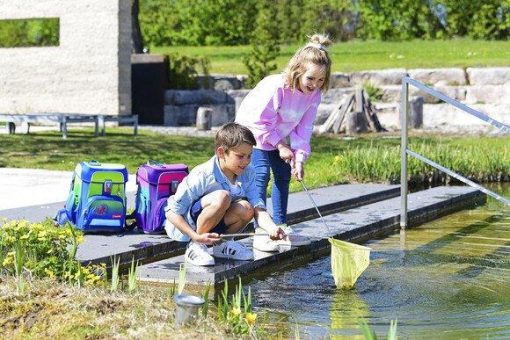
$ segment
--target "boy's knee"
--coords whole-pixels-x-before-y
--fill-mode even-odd
[[[239,204],[240,204],[242,208],[241,211],[240,218],[247,222],[249,222],[254,216],[254,209],[252,205],[249,202],[245,201],[240,201]]]
[[[226,211],[230,206],[231,202],[231,197],[229,192],[225,190],[218,190],[216,194],[216,202],[213,203],[215,203],[219,206],[218,207]]]

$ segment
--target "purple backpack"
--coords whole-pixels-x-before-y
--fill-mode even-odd
[[[174,194],[178,185],[188,174],[188,167],[184,164],[169,164],[149,163],[139,167],[136,176],[136,181],[138,185],[138,189],[136,197],[136,208],[135,213],[136,225],[145,233],[158,233],[162,232],[164,228],[165,216],[164,208],[166,204],[168,197]]]

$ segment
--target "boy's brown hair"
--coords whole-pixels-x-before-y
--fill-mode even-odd
[[[215,148],[223,147],[226,153],[229,149],[234,148],[244,143],[251,144],[249,145],[255,146],[256,142],[255,138],[252,132],[246,127],[234,122],[233,122],[222,125],[216,133],[215,138]]]

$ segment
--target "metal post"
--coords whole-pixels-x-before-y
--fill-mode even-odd
[[[401,228],[405,229],[407,225],[407,195],[408,191],[407,174],[407,152],[408,130],[408,125],[407,121],[408,113],[408,86],[407,77],[404,77],[403,80],[401,94],[400,120],[401,124],[401,177],[400,181],[401,185],[401,201],[400,224]]]
[[[61,125],[62,134],[62,138],[65,139],[67,138],[67,116],[63,115],[65,116],[62,116]]]

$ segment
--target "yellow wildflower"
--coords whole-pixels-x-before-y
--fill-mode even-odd
[[[13,263],[13,257],[9,256],[6,256],[2,263],[3,268],[4,267],[6,267]]]
[[[231,314],[234,316],[237,316],[241,314],[241,312],[240,308],[234,308],[231,310]]]
[[[339,163],[341,161],[341,157],[338,155],[334,157],[334,161],[335,163]]]
[[[51,270],[47,268],[44,269],[44,270],[47,275],[51,278],[54,278],[55,276],[54,272]]]
[[[249,326],[253,326],[255,323],[257,316],[257,315],[258,314],[249,312],[245,314],[245,319]]]

